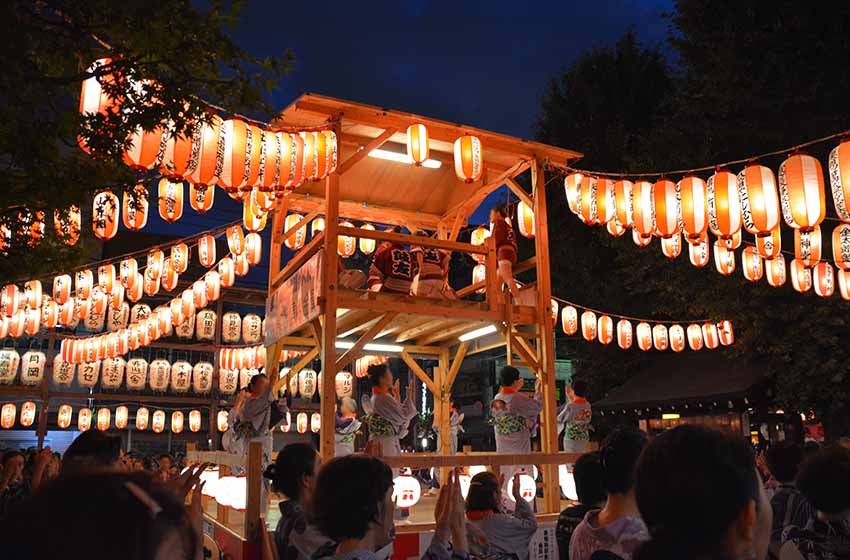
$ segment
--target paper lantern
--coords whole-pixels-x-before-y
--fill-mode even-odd
[[[280,136],[276,133],[270,131],[264,130],[262,135],[261,158],[260,174],[257,185],[262,191],[270,193],[273,201],[274,193],[274,187],[280,184],[280,169],[281,147]]]
[[[706,323],[701,326],[702,333],[702,337],[704,344],[707,349],[716,349],[719,345],[719,334],[717,326],[712,323]]]
[[[749,232],[758,236],[768,236],[779,224],[780,209],[775,177],[771,169],[763,165],[753,164],[744,168],[737,176],[737,185],[741,206],[743,227]]]
[[[120,388],[123,380],[126,364],[123,358],[119,357],[114,357],[103,360],[102,365],[102,377],[101,384],[103,388],[114,390]]]
[[[812,272],[812,281],[815,293],[821,297],[829,297],[834,294],[835,284],[833,267],[827,262],[823,261],[815,265]]]
[[[550,301],[550,303],[551,315],[553,323],[557,321],[558,317],[559,305],[557,301],[553,297]]]
[[[483,246],[488,238],[490,237],[491,233],[485,226],[479,226],[472,231],[470,238],[470,243],[475,246]],[[478,263],[483,263],[485,259],[485,255],[478,254],[474,254],[473,257]]]
[[[78,431],[83,432],[89,430],[91,426],[92,414],[92,410],[88,408],[84,407],[79,410],[78,414],[77,425]]]
[[[633,182],[626,180],[618,180],[613,183],[613,194],[615,214],[616,221],[624,228],[630,228],[633,224],[633,203],[632,199],[633,191]]]
[[[4,429],[10,429],[14,426],[17,413],[17,408],[15,404],[11,403],[5,403],[0,411],[0,426]]]
[[[607,222],[606,227],[608,233],[614,237],[618,237],[624,234],[626,230],[618,221],[616,218],[615,218]]]
[[[258,232],[264,229],[267,222],[267,211],[262,210],[256,196],[259,191],[253,189],[243,203],[243,224],[249,232]]]
[[[591,341],[597,338],[597,327],[598,327],[596,314],[592,311],[588,310],[583,312],[581,316],[582,334],[585,340]]]
[[[156,410],[153,414],[151,423],[153,432],[159,434],[164,430],[166,418],[164,410]]]
[[[92,225],[95,236],[102,240],[108,240],[115,236],[118,228],[119,208],[119,201],[117,196],[113,193],[109,191],[102,191],[94,196],[93,203]]]
[[[775,257],[781,253],[781,231],[779,225],[773,229],[769,235],[756,237],[756,248],[761,256],[766,259],[770,259]]]
[[[576,308],[570,305],[566,305],[561,311],[561,325],[564,333],[571,336],[577,332],[578,328],[578,314]]]
[[[842,299],[846,301],[850,299],[850,272],[843,270],[839,269],[837,273],[839,290],[840,295]]]
[[[294,234],[288,237],[285,241],[285,246],[291,250],[297,250],[303,247],[306,236],[306,225],[303,225],[296,230]],[[284,223],[284,233],[288,232],[294,228],[303,218],[303,216],[296,213],[286,215]]]
[[[532,502],[535,498],[537,490],[535,481],[533,477],[527,474],[520,474],[519,478],[520,488],[520,496],[527,502]],[[513,494],[513,477],[508,482],[507,491],[511,501],[514,501]]]
[[[359,241],[359,247],[361,252],[366,255],[369,255],[373,253],[376,247],[376,242],[374,239],[360,238]],[[375,231],[375,227],[369,223],[365,223],[359,228],[361,229],[371,231]],[[303,244],[303,233],[301,242],[303,246]],[[473,255],[473,257],[477,257],[477,255]]]
[[[142,431],[146,430],[148,425],[149,419],[149,410],[145,407],[140,407],[136,412],[136,416],[135,421],[136,429]]]
[[[45,367],[46,358],[43,352],[31,350],[23,355],[21,359],[21,381],[23,385],[30,386],[36,386],[41,384]]]
[[[821,259],[822,251],[821,230],[818,225],[813,228],[805,231],[797,229],[794,230],[795,244],[795,258],[800,261],[807,267],[813,267]]]
[[[636,181],[633,186],[633,231],[643,240],[648,240],[653,235],[655,226],[653,198],[653,185],[647,181]]]
[[[637,343],[640,350],[646,351],[653,347],[653,333],[652,328],[647,322],[641,322],[637,324],[636,333]]]
[[[171,122],[165,129],[161,155],[160,170],[163,175],[173,180],[179,180],[190,174],[197,166],[196,152],[199,151],[202,134],[203,122],[198,121],[191,132],[180,135]]]
[[[174,434],[178,434],[182,432],[184,427],[184,414],[180,411],[174,411],[171,416],[171,430]]]
[[[45,301],[41,310],[41,324],[47,329],[52,329],[57,326],[59,317],[59,307],[56,302],[45,297]]]
[[[312,220],[311,225],[311,236],[314,238],[320,232],[324,231],[325,227],[325,219],[321,217],[317,217]]]
[[[24,335],[28,322],[26,310],[20,309],[9,319],[8,336],[14,338],[18,338]]]
[[[207,298],[208,302],[216,301],[220,298],[221,276],[217,271],[209,271],[204,276],[204,282],[206,289]]]
[[[477,137],[469,135],[465,135],[455,140],[454,145],[454,160],[455,172],[459,180],[467,183],[471,183],[479,179],[483,172],[483,168],[482,149],[480,141]]]
[[[208,234],[201,237],[198,241],[198,255],[201,265],[208,268],[214,265],[216,261],[216,247],[215,238],[211,235]]]
[[[618,344],[621,349],[629,349],[633,343],[633,328],[631,322],[625,319],[621,319],[617,324],[617,336]]]
[[[23,303],[27,308],[34,309],[39,308],[42,303],[42,283],[38,280],[31,280],[24,283]]]
[[[163,143],[164,128],[159,126],[149,131],[139,126],[130,135],[130,143],[128,148],[124,151],[123,158],[124,163],[137,172],[143,172],[154,168],[160,164],[160,148]]]
[[[579,204],[581,184],[583,180],[583,175],[580,173],[571,173],[565,177],[564,184],[565,194],[570,211],[575,214],[579,214]]]
[[[316,391],[317,385],[317,374],[314,370],[308,369],[302,369],[299,373],[298,377],[299,383],[299,392],[302,397],[308,400],[312,398]]]
[[[403,474],[393,479],[393,486],[392,501],[396,503],[397,507],[404,509],[408,509],[414,506],[420,500],[421,494],[421,487],[419,481],[409,474]]]
[[[597,331],[598,339],[601,344],[606,345],[610,343],[613,340],[614,330],[613,320],[607,315],[603,315],[598,318]]]
[[[659,233],[664,239],[679,233],[679,220],[680,210],[676,183],[667,179],[659,179],[652,187],[652,195],[654,208],[655,222],[655,226]]]
[[[212,383],[214,368],[212,364],[208,362],[197,362],[192,369],[192,383],[194,392],[204,394],[209,393],[212,387]]]
[[[744,276],[748,281],[757,282],[762,278],[763,274],[762,258],[755,247],[751,246],[744,247],[742,254],[742,267]]]
[[[259,234],[255,232],[251,232],[246,237],[246,246],[244,255],[249,265],[256,265],[260,263],[262,256],[262,240]]]
[[[57,304],[61,305],[67,302],[70,297],[71,289],[71,277],[67,274],[62,274],[54,277],[52,296]]]
[[[195,166],[186,177],[194,185],[210,186],[216,184],[220,171],[223,167],[223,153],[220,149],[220,136],[222,119],[213,113],[209,113],[205,116],[207,122],[199,122],[199,128],[193,136],[193,150],[197,150],[197,154],[193,153],[192,157],[196,162]]]
[[[719,340],[721,345],[728,346],[734,343],[734,333],[731,321],[724,320],[717,323],[718,333]]]
[[[95,360],[82,363],[80,363],[77,369],[78,377],[78,383],[81,387],[88,388],[94,387],[98,380],[100,369],[100,361]]]
[[[227,343],[236,343],[239,341],[242,331],[242,320],[239,314],[233,311],[229,311],[224,314],[222,318],[222,339]]]
[[[171,387],[174,392],[179,393],[184,393],[188,392],[192,378],[193,368],[191,364],[184,360],[178,360],[173,363],[171,369]]]
[[[160,358],[152,361],[149,365],[149,383],[152,390],[156,392],[164,392],[168,389],[171,365],[167,360]]]
[[[351,397],[353,392],[353,377],[351,373],[346,371],[339,371],[335,377],[335,387],[337,398]]]
[[[143,185],[139,184],[124,192],[122,196],[122,218],[124,225],[128,230],[135,231],[140,230],[146,226],[148,218],[149,205],[148,200],[148,191]]]
[[[111,415],[111,411],[107,408],[100,408],[97,413],[96,420],[96,426],[98,430],[103,431],[108,431],[110,427]]]
[[[308,417],[306,413],[302,412],[297,415],[296,424],[298,433],[302,434],[307,432],[308,426]]]
[[[93,274],[91,270],[86,269],[77,272],[75,278],[75,297],[81,300],[86,300],[90,297],[93,284]],[[7,315],[11,315],[9,312]]]
[[[781,254],[772,259],[767,259],[764,264],[768,283],[773,287],[779,287],[785,284],[786,278],[786,266],[784,256]]]
[[[533,238],[535,234],[535,220],[533,211],[531,207],[523,201],[520,201],[517,206],[517,223],[519,231],[525,238]]]
[[[246,505],[246,478],[243,476],[227,476],[219,479],[215,489],[215,499],[219,506],[227,507],[244,512]]]
[[[692,351],[698,351],[702,349],[704,344],[702,330],[700,326],[696,324],[692,324],[687,327],[687,332],[688,343]]]
[[[167,222],[172,223],[180,219],[183,213],[183,205],[184,187],[182,181],[173,182],[167,178],[163,178],[159,181],[158,188],[158,202],[159,214],[162,219]]]
[[[847,205],[850,194],[850,141],[844,140],[830,152],[828,162],[828,168],[833,199],[837,214],[840,219],[845,222],[850,222],[850,212]]]
[[[341,257],[346,258],[351,257],[354,253],[356,249],[356,242],[355,238],[347,236],[339,235],[337,239],[337,245],[338,253]],[[347,227],[354,228],[353,224],[347,221],[343,221],[338,224],[342,227]]]
[[[73,362],[67,361],[63,358],[62,353],[59,353],[54,356],[52,372],[54,384],[61,387],[66,387],[70,386],[74,378],[76,366]]]
[[[178,338],[184,339],[188,339],[192,338],[194,334],[195,312],[194,305],[191,304],[192,296],[191,290],[188,293],[189,297],[181,297],[181,308],[182,310],[179,315],[183,319],[179,324],[175,326],[175,333]],[[174,318],[174,314],[172,310],[172,319]],[[185,304],[188,300],[190,305]]]
[[[722,240],[717,240],[714,244],[714,259],[716,270],[723,275],[731,275],[735,269],[735,256],[734,251],[730,250]]]
[[[321,426],[321,415],[317,412],[315,412],[311,415],[310,428],[313,433],[319,433]]]
[[[222,410],[218,412],[216,422],[217,428],[219,432],[225,432],[228,428],[228,411]]]
[[[262,320],[257,314],[249,313],[242,318],[242,338],[245,343],[251,345],[259,343],[262,339]]]
[[[28,427],[32,426],[35,420],[36,412],[36,404],[32,401],[27,401],[22,404],[21,411],[20,420],[22,427]]]
[[[413,161],[414,165],[419,166],[423,164],[429,157],[429,140],[427,128],[422,124],[414,124],[407,127],[407,141],[406,148],[408,157]]]
[[[197,313],[196,320],[196,338],[200,341],[210,341],[214,339],[215,335],[216,320],[217,318],[215,312],[209,309],[203,309]]]
[[[676,259],[681,253],[682,245],[680,233],[676,233],[671,236],[662,238],[661,241],[662,252],[664,256],[670,259]]]
[[[709,227],[714,234],[723,239],[730,238],[740,230],[742,225],[742,216],[741,205],[737,185],[737,177],[728,171],[718,171],[709,178],[706,189]]]
[[[686,336],[684,328],[681,325],[675,324],[669,327],[668,331],[669,347],[675,352],[679,352],[683,351],[686,345]]]
[[[67,245],[75,245],[78,240],[81,229],[81,214],[80,209],[73,205],[63,211],[58,209],[54,211],[54,228],[61,241]],[[5,229],[5,237],[9,238],[10,232]]]
[[[304,174],[304,141],[299,135],[290,133],[278,133],[281,146],[281,156],[280,169],[281,181],[284,187],[294,188],[303,182]]]
[[[191,410],[189,414],[189,427],[191,432],[195,433],[199,431],[201,427],[201,414],[199,410]]]
[[[233,193],[244,187],[249,187],[255,185],[259,178],[260,155],[262,144],[262,131],[257,127],[238,119],[229,119],[224,121],[221,127],[221,146],[223,161],[218,183],[229,193]]]
[[[4,286],[0,300],[5,316],[10,317],[14,315],[22,304],[23,297],[18,288],[15,284],[8,284]],[[90,275],[92,273],[88,271]]]
[[[825,203],[824,180],[822,169],[818,160],[810,155],[800,153],[789,156],[780,166],[778,178],[780,199],[783,217],[787,225],[793,228],[808,231],[817,226],[822,222],[825,216]]]
[[[223,368],[220,365],[219,370],[219,389],[222,394],[234,394],[238,387],[238,373],[235,369]]]
[[[657,324],[652,329],[653,344],[656,350],[665,351],[669,345],[669,338],[667,326],[661,324]]]
[[[69,427],[72,419],[73,414],[73,410],[71,406],[67,404],[61,404],[58,410],[57,417],[57,426],[61,429],[65,429]]]
[[[318,173],[319,147],[318,133],[314,132],[299,132],[300,135],[304,141],[304,162],[305,166],[304,173],[304,178],[308,180],[314,180],[318,178]]]
[[[708,226],[707,197],[707,189],[705,181],[698,177],[690,175],[679,181],[677,188],[679,203],[679,214],[681,218],[681,228],[688,241],[692,243],[703,239]]]
[[[833,230],[832,239],[832,245],[833,259],[836,267],[840,270],[850,270],[850,224],[842,223]]]
[[[235,265],[233,261],[230,257],[224,257],[219,262],[217,269],[219,276],[219,283],[220,287],[226,287],[224,288],[232,287],[235,282]]]
[[[227,228],[226,233],[226,237],[229,250],[233,255],[239,255],[245,250],[245,240],[244,233],[241,227],[236,225]]]

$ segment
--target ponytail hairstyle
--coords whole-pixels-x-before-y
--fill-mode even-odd
[[[729,528],[752,500],[759,508],[759,484],[753,452],[745,439],[697,425],[681,425],[656,437],[644,450],[637,465],[635,486],[637,505],[651,535],[651,540],[643,544],[633,556],[634,560],[673,560],[723,557],[722,543]],[[699,510],[690,515],[683,514],[683,508],[690,505],[696,506]]]

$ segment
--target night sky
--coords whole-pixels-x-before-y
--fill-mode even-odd
[[[540,99],[551,78],[570,65],[582,50],[611,45],[630,27],[636,29],[639,39],[646,44],[660,44],[665,40],[668,24],[661,14],[671,9],[672,0],[617,0],[538,2],[533,6],[500,0],[486,2],[409,0],[403,2],[384,0],[360,2],[261,2],[254,0],[243,9],[240,23],[233,32],[238,43],[254,56],[276,56],[291,48],[296,58],[295,67],[270,100],[280,110],[307,91],[457,122],[525,138],[531,138]],[[164,224],[153,207],[146,231],[185,236],[241,218],[241,206],[217,189],[214,209],[200,216],[186,204],[183,218],[174,224]],[[267,279],[268,251],[264,251],[263,262],[240,280],[239,285],[262,287]],[[483,222],[485,214],[484,209],[470,217],[470,223]],[[582,151],[580,138],[570,148]],[[262,234],[267,248],[269,227]]]

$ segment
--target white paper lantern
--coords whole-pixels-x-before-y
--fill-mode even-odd
[[[42,381],[46,362],[46,358],[43,352],[30,350],[23,355],[21,361],[21,380],[22,384],[30,386],[40,385]]]
[[[321,416],[319,412],[315,412],[311,415],[310,426],[312,433],[319,433],[321,426]]]
[[[110,307],[108,311],[107,327],[110,332],[116,332],[121,329],[126,328],[129,322],[130,310],[129,306],[126,302],[122,302],[118,308],[114,308]]]
[[[418,503],[421,496],[421,487],[419,481],[410,475],[400,475],[394,479],[394,485],[392,499],[397,505],[397,507],[404,509],[408,509]]]
[[[126,385],[129,390],[144,390],[146,386],[147,378],[148,363],[144,358],[136,357],[128,360],[126,364]]]
[[[521,474],[519,478],[520,482],[520,493],[522,498],[527,502],[531,502],[535,499],[536,493],[536,484],[533,478],[526,474]],[[513,494],[513,476],[509,481],[507,490],[511,501],[514,501]]]
[[[14,348],[5,348],[0,351],[0,384],[9,384],[13,383],[17,375],[18,368],[20,361],[20,356]]]
[[[194,367],[192,372],[193,386],[193,390],[197,393],[201,393],[205,394],[210,392],[212,385],[212,379],[214,368],[212,364],[208,362],[198,362]]]
[[[336,394],[338,398],[351,397],[353,392],[353,377],[351,373],[346,371],[339,371],[335,377],[335,384]]]
[[[150,386],[153,391],[162,392],[168,390],[171,366],[167,360],[161,358],[152,361],[149,366],[149,382]]]
[[[569,500],[578,501],[578,497],[572,468],[568,468],[568,466],[563,464],[559,466],[559,483],[563,493]]]
[[[302,398],[311,399],[316,392],[317,384],[317,375],[315,371],[310,369],[302,369],[299,373],[299,391]]]
[[[210,341],[214,340],[215,334],[216,321],[217,317],[215,312],[209,309],[203,309],[197,313],[195,329],[197,341]]]
[[[62,359],[62,353],[57,353],[54,358],[53,365],[53,383],[58,386],[63,387],[67,387],[72,384],[76,371],[76,365],[72,362],[67,362]]]
[[[191,364],[184,360],[180,360],[171,365],[171,385],[173,390],[178,393],[184,393],[188,392],[191,382],[193,369]]]
[[[258,344],[262,339],[262,319],[257,315],[249,312],[242,320],[242,339],[245,344],[254,345]]]
[[[239,370],[239,385],[241,390],[247,388],[250,379],[259,373],[259,370],[255,368],[243,368]]]
[[[100,332],[104,329],[106,312],[97,312],[94,305],[92,305],[84,321],[84,325],[89,331],[96,332]]]
[[[175,328],[175,333],[178,338],[184,339],[188,339],[192,338],[194,333],[195,319],[195,314],[191,313],[185,319],[182,323]]]
[[[103,388],[110,389],[117,389],[121,387],[123,380],[126,364],[125,360],[119,357],[103,360],[102,367],[102,377],[101,384]]]
[[[130,323],[132,324],[137,323],[143,319],[148,317],[151,313],[151,308],[146,304],[135,304],[130,311]]]
[[[101,362],[98,360],[82,363],[78,367],[78,384],[82,387],[89,388],[94,387],[97,383],[100,371]]]
[[[223,394],[234,394],[237,389],[239,377],[239,370],[220,368],[219,369],[219,391]]]
[[[242,328],[242,320],[239,314],[233,311],[229,311],[224,314],[222,318],[222,340],[227,343],[237,343],[240,339]]]

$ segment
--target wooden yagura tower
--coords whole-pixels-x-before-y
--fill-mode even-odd
[[[338,164],[335,171],[322,181],[307,182],[278,201],[273,211],[266,342],[268,353],[267,370],[276,378],[279,352],[285,348],[307,349],[298,363],[276,381],[276,388],[284,387],[289,378],[316,358],[322,359],[320,451],[325,461],[334,455],[335,376],[363,354],[366,344],[383,344],[392,355],[400,357],[435,396],[435,416],[443,434],[449,434],[451,388],[465,355],[504,345],[508,362],[529,367],[543,382],[544,405],[541,426],[542,454],[557,453],[554,351],[544,167],[547,161],[562,165],[581,156],[576,152],[431,118],[307,93],[283,110],[275,124],[281,127],[332,127],[338,138]],[[449,301],[345,289],[339,285],[338,237],[342,236],[397,242],[485,256],[486,280],[458,290],[461,297],[483,287],[486,291],[485,301]],[[491,240],[480,246],[458,242],[458,233],[488,194],[504,185],[535,211],[535,256],[516,264],[515,272],[536,270],[536,281],[526,286],[519,306],[504,295],[496,276],[495,247]],[[376,149],[405,154],[407,127],[416,124],[426,125],[430,140],[430,158],[442,165],[420,166],[367,156]],[[453,160],[453,142],[466,133],[480,138],[484,170],[478,182],[466,183],[456,177]],[[325,217],[325,229],[284,264],[281,257],[283,244],[316,217]],[[410,231],[424,229],[437,234],[428,238],[341,226],[342,221],[400,225]],[[557,508],[557,464],[543,464],[547,508]],[[432,456],[431,465],[445,467],[463,463],[449,456],[449,437],[443,437],[440,453]],[[486,326],[494,326],[496,333],[462,343],[458,336]],[[526,192],[514,178],[526,172],[531,175],[532,192]],[[439,364],[429,376],[416,360],[433,360]],[[298,223],[285,227],[288,213],[298,213],[303,217]]]

